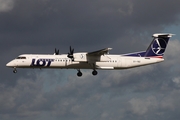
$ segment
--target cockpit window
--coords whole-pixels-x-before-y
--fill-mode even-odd
[[[26,59],[26,57],[20,56],[20,57],[15,58],[17,59]]]

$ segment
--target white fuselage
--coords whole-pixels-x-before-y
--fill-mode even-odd
[[[77,53],[73,56],[75,56],[75,59],[73,60],[67,57],[67,54],[61,55],[45,55],[47,54],[42,55],[38,54],[25,54],[21,55],[17,58],[9,62],[6,66],[16,68],[57,68],[76,69],[119,69],[123,69],[141,66],[155,63],[164,61],[164,59],[163,58],[143,57],[137,57],[118,55],[113,55],[107,54],[99,56],[101,57],[93,56],[89,58],[86,57],[86,53]]]

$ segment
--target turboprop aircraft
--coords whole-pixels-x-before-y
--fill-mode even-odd
[[[168,43],[169,39],[174,34],[166,33],[161,33],[159,34],[153,34],[153,39],[146,51],[143,51],[125,54],[117,55],[113,54],[109,54],[109,51],[113,48],[107,48],[92,52],[82,52],[74,53],[74,49],[72,49],[70,45],[70,50],[68,54],[59,54],[59,50],[55,49],[55,53],[51,55],[47,54],[23,54],[19,56],[5,65],[8,67],[14,68],[13,72],[17,74],[17,68],[41,68],[39,69],[45,68],[76,69],[77,69],[77,76],[82,76],[82,71],[81,73],[80,69],[93,69],[92,73],[93,75],[97,75],[98,74],[97,69],[110,70],[115,70],[131,68],[147,65],[157,63],[164,61],[164,60],[163,56]]]

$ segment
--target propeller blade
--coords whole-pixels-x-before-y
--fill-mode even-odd
[[[71,54],[75,53],[74,52],[74,49],[72,49]]]
[[[70,45],[70,50],[67,56],[67,57],[72,59],[73,61],[74,59],[74,55],[73,57],[74,52],[74,48],[73,50],[71,46]]]
[[[59,55],[59,49],[58,51],[55,47],[55,55]]]

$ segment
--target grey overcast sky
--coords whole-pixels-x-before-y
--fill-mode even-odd
[[[1,58],[0,67],[0,120],[93,120],[163,120],[180,120],[180,112],[180,73],[180,38],[179,34],[180,20],[180,1],[178,0],[91,0],[0,0],[0,54]],[[118,54],[146,50],[152,39],[152,33],[171,32],[178,35],[172,37],[168,45],[165,55],[165,61],[161,63],[142,67],[125,70],[109,71],[97,71],[100,73],[96,76],[91,76],[91,70],[82,70],[84,76],[79,79],[76,75],[77,70],[67,70],[57,69],[53,70],[25,69],[18,69],[18,74],[13,74],[12,69],[5,67],[6,63],[23,53],[40,53],[54,54],[54,48],[58,48],[61,53],[68,53],[70,44],[74,48],[76,52],[85,51],[93,51],[104,48],[109,47],[113,48],[110,53]]]

